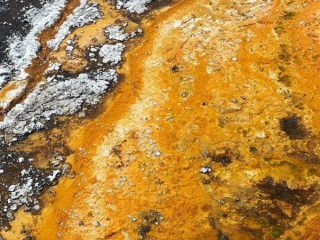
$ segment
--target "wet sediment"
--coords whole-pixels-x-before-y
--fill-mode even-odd
[[[42,194],[43,208],[40,213],[24,220],[29,214],[18,211],[10,232],[3,232],[3,236],[19,239],[27,236],[21,230],[23,224],[29,235],[37,239],[169,239],[318,239],[320,157],[318,96],[319,50],[316,44],[320,4],[316,2],[300,1],[296,3],[279,1],[233,2],[190,1],[180,1],[156,10],[139,21],[139,26],[145,32],[139,39],[128,44],[123,63],[117,70],[124,78],[104,99],[89,118],[59,117],[49,130],[31,134],[19,145],[8,146],[8,151],[16,150],[16,155],[23,150],[38,148],[39,155],[49,152],[53,155],[59,144],[62,148],[60,154],[68,158],[62,162],[72,164],[73,175],[61,178],[53,194]],[[77,43],[80,51],[88,51],[88,45],[101,46],[105,40],[98,33],[107,26],[108,18],[122,18],[120,14],[107,8],[103,1],[99,1],[105,14],[97,23],[75,31],[83,31]],[[55,56],[58,60],[63,59],[65,42]],[[45,166],[39,157],[38,166]]]

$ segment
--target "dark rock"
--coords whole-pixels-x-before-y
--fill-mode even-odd
[[[308,132],[304,126],[301,121],[301,118],[296,116],[297,115],[294,115],[286,117],[280,119],[280,126],[281,130],[285,132],[291,140],[299,139],[303,139],[307,137],[308,136]]]

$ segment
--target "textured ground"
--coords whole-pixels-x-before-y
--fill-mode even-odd
[[[255,239],[320,239],[320,184],[320,114],[318,107],[320,103],[319,83],[320,63],[320,3],[316,1],[264,1],[260,0],[234,1],[183,0],[169,3],[152,3],[148,6],[155,9],[142,16],[115,9],[104,1],[97,1],[104,16],[95,23],[77,29],[69,35],[57,51],[41,49],[38,55],[44,60],[44,67],[35,60],[27,70],[32,80],[26,80],[29,87],[42,82],[50,60],[61,64],[62,73],[71,81],[88,67],[95,72],[97,64],[90,62],[88,47],[108,43],[102,30],[113,23],[128,21],[127,32],[133,32],[141,28],[144,34],[127,41],[122,65],[115,67],[121,81],[101,101],[97,108],[84,104],[85,109],[70,117],[63,116],[42,122],[51,126],[23,137],[4,129],[5,153],[32,153],[34,167],[50,173],[56,169],[51,167],[53,159],[66,158],[58,169],[62,175],[57,185],[49,188],[39,198],[42,209],[31,214],[22,208],[15,212],[15,220],[10,222],[11,230],[4,229],[1,234],[6,239],[23,239],[28,236],[37,239],[201,239],[238,240]],[[68,56],[67,38],[76,42],[74,57]],[[42,33],[41,42],[47,42],[54,35],[49,31]],[[77,1],[69,1],[70,10],[77,6]],[[0,90],[0,95],[8,91],[5,87]],[[19,139],[17,143],[10,143],[14,137]],[[3,113],[4,120],[11,113]]]

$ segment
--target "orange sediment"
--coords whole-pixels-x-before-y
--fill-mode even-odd
[[[319,14],[319,4],[307,1],[298,1],[297,5],[289,5],[279,1],[261,6],[266,1],[257,1],[255,9],[243,10],[240,6],[238,12],[244,11],[252,17],[248,19],[241,18],[232,10],[229,17],[227,9],[233,8],[223,1],[214,3],[206,0],[196,1],[186,0],[156,12],[152,17],[142,22],[144,34],[137,46],[126,53],[122,72],[125,78],[109,95],[100,110],[99,116],[85,121],[72,132],[67,142],[73,153],[68,160],[76,174],[74,178],[62,178],[56,188],[54,197],[44,196],[45,207],[39,216],[34,217],[33,235],[38,239],[225,239],[294,239],[320,239],[318,228],[320,159],[318,93],[319,60],[317,44],[311,37],[318,40],[320,36],[312,14]],[[289,131],[284,124],[293,120],[299,124],[300,135]],[[160,213],[159,223],[150,222],[149,214]],[[306,28],[301,21],[308,23]]]

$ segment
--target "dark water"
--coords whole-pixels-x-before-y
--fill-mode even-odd
[[[27,10],[33,7],[39,8],[47,1],[43,0],[0,0],[0,63],[5,60],[5,51],[8,46],[6,42],[7,37],[14,33],[18,33],[22,35],[26,35],[30,28],[28,22],[24,19],[24,15]]]

